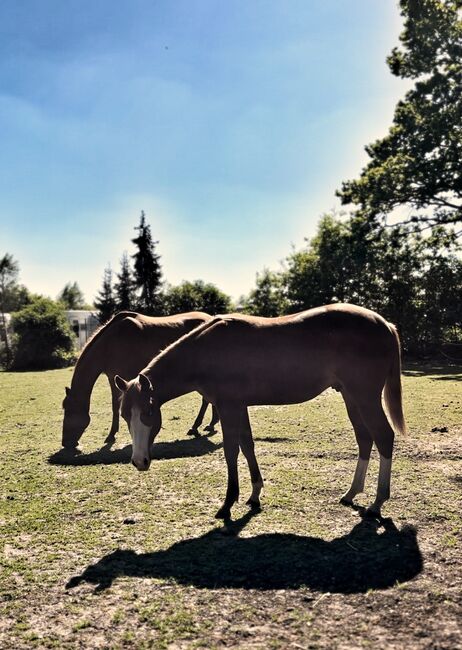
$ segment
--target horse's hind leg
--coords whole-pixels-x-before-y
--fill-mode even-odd
[[[119,417],[120,397],[120,393],[115,385],[112,377],[108,377],[109,384],[111,389],[112,413],[112,422],[110,431],[104,442],[107,444],[113,444],[115,441],[115,436],[119,429]]]
[[[242,420],[240,423],[240,447],[247,461],[250,473],[252,485],[252,493],[246,503],[253,508],[260,508],[260,494],[263,487],[263,481],[255,454],[254,447],[254,443],[247,407],[242,415]]]
[[[364,490],[365,481],[373,440],[361,416],[358,408],[352,398],[343,393],[343,396],[349,417],[354,429],[359,451],[357,463],[352,483],[350,489],[341,497],[341,503],[347,505],[351,505],[355,497]]]
[[[390,498],[390,489],[392,458],[394,441],[394,432],[388,421],[382,406],[380,396],[370,401],[363,400],[359,406],[361,416],[366,426],[371,433],[380,455],[378,484],[377,488],[376,499],[368,509],[368,513],[378,516],[380,516],[382,504]]]

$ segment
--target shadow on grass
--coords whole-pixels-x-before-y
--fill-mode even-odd
[[[260,442],[277,443],[284,442],[293,441],[293,438],[281,436],[261,436],[255,435],[254,438],[255,442]]]
[[[426,376],[433,377],[433,380],[440,381],[448,380],[453,381],[462,381],[462,363],[415,363],[407,362],[403,370],[403,375],[411,377],[422,377]]]
[[[233,588],[267,590],[274,589],[296,589],[304,586],[317,591],[343,593],[363,593],[370,589],[385,589],[414,578],[422,569],[423,563],[414,528],[408,526],[398,530],[391,519],[384,520],[363,519],[346,535],[327,542],[320,538],[278,533],[258,535],[250,538],[239,538],[238,533],[256,513],[250,510],[244,517],[227,525],[225,536],[220,529],[215,529],[200,537],[178,542],[166,550],[147,553],[138,553],[132,550],[118,550],[101,558],[97,563],[87,567],[80,576],[75,576],[68,581],[66,588],[71,589],[84,582],[96,585],[95,591],[102,591],[110,587],[115,579],[121,576],[164,579],[200,588]]]
[[[97,451],[88,453],[62,449],[48,457],[48,463],[55,465],[72,465],[76,466],[95,465],[126,464],[131,462],[132,445],[127,445],[121,449],[112,449],[111,444],[107,444]],[[213,452],[222,447],[222,443],[213,443],[207,435],[182,440],[167,442],[157,442],[152,446],[151,454],[152,460],[171,459],[202,456]]]

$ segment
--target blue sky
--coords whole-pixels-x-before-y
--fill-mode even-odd
[[[396,102],[407,87],[389,73],[384,59],[397,42],[402,25],[396,2],[387,0],[159,0],[2,0],[0,7],[0,256],[9,251],[20,264],[20,279],[31,290],[55,297],[67,281],[77,281],[90,302],[100,287],[104,268],[109,262],[117,272],[123,251],[133,252],[130,241],[143,209],[159,244],[165,278],[171,283],[200,278],[214,283],[236,298],[253,288],[256,272],[266,266],[272,268],[314,232],[319,215],[337,205],[334,193],[342,181],[356,176],[365,162],[364,145],[387,132]]]

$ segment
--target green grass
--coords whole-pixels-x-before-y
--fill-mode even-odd
[[[337,501],[352,480],[357,448],[341,397],[333,390],[303,405],[250,409],[256,448],[265,483],[261,513],[255,515],[244,505],[251,487],[245,462],[240,461],[241,499],[233,510],[234,522],[225,529],[213,518],[225,494],[226,474],[220,434],[193,439],[186,436],[200,401],[194,394],[166,405],[151,471],[139,474],[130,464],[129,438],[124,424],[113,449],[101,449],[110,423],[110,398],[105,379],[97,382],[92,403],[92,422],[81,442],[82,454],[73,459],[59,454],[64,386],[70,383],[71,369],[39,373],[0,373],[0,437],[1,471],[0,522],[0,648],[219,648],[356,647],[457,648],[461,638],[462,367],[411,366],[404,375],[405,410],[411,435],[397,441],[392,480],[392,500],[385,506],[383,523],[361,519],[360,512],[340,506]],[[357,501],[365,506],[373,499],[378,463],[374,454],[368,476],[367,491]]]

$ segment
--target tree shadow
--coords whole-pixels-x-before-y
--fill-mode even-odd
[[[433,362],[427,363],[417,363],[407,362],[403,371],[403,375],[411,377],[416,377],[431,376],[435,380],[441,380],[462,381],[462,365],[460,362],[450,363],[437,363]]]
[[[255,442],[260,442],[277,443],[284,442],[293,441],[293,438],[281,436],[261,436],[255,435],[254,438]]]
[[[347,535],[328,541],[319,538],[277,533],[257,535],[249,538],[238,537],[238,533],[256,513],[251,511],[235,522],[230,522],[225,530],[214,529],[199,537],[178,542],[165,550],[146,553],[119,549],[103,557],[95,564],[88,566],[81,575],[71,578],[66,585],[67,590],[85,582],[96,585],[95,592],[108,589],[119,576],[173,580],[179,584],[211,589],[226,588],[256,589],[260,590],[309,588],[318,591],[336,593],[363,593],[370,589],[384,589],[412,579],[422,571],[423,564],[415,529],[408,525],[399,531],[391,519],[378,520],[363,518]]]
[[[130,462],[132,450],[132,445],[127,445],[120,449],[113,449],[110,443],[103,446],[95,452],[85,453],[78,450],[70,450],[62,449],[48,457],[48,463],[55,465],[77,466],[94,465],[126,464]],[[172,459],[202,456],[212,453],[222,447],[222,443],[215,443],[209,439],[208,435],[169,442],[156,442],[151,449],[151,459],[156,460]]]
[[[447,375],[436,377],[433,378],[434,381],[462,381],[462,374],[455,374],[453,375]]]

